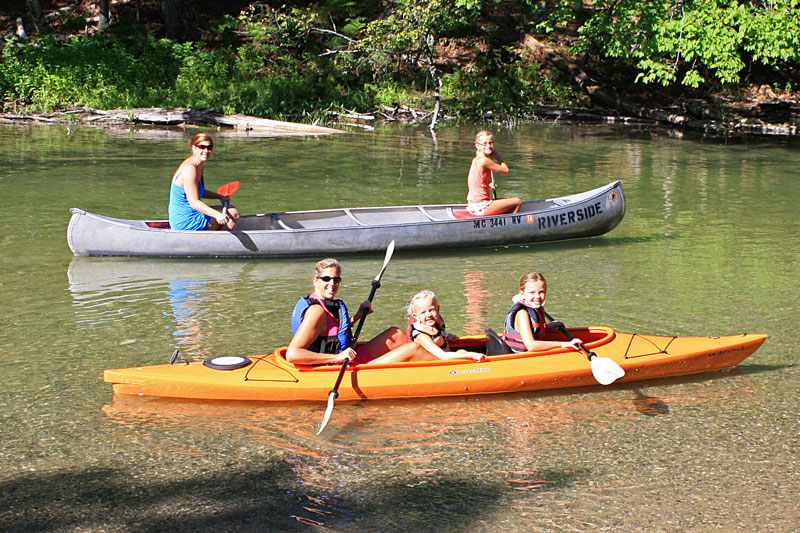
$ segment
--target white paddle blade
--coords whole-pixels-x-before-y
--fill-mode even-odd
[[[331,416],[333,411],[336,393],[332,391],[329,395],[327,406],[324,416],[323,420],[317,433],[318,436],[325,428]]]
[[[625,371],[615,362],[611,358],[593,356],[591,359],[591,368],[593,375],[598,382],[603,385],[608,385],[625,375]]]
[[[379,281],[380,280],[390,261],[392,257],[394,250],[395,246],[395,242],[396,241],[392,240],[387,247],[384,262],[380,271],[374,280]]]

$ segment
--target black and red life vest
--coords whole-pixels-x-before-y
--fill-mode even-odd
[[[507,345],[515,352],[523,352],[528,351],[524,344],[521,333],[514,328],[516,313],[523,309],[527,311],[531,324],[534,339],[539,340],[543,339],[546,327],[544,307],[534,308],[521,303],[515,303],[508,313],[505,322],[503,334],[503,338]]]

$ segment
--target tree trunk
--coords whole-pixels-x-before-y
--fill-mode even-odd
[[[26,0],[26,4],[31,15],[36,32],[40,34],[45,34],[50,33],[49,29],[42,14],[41,6],[39,0]]]
[[[180,21],[178,13],[178,0],[162,0],[161,3],[167,38],[175,40],[180,40]]]
[[[110,21],[109,0],[100,0],[98,4],[99,10],[99,14],[98,29],[101,31],[107,27]]]
[[[440,93],[443,82],[436,72],[436,69],[431,62],[429,69],[430,74],[433,79],[435,85],[434,90],[434,110],[432,116],[431,123],[429,127],[430,131],[433,132],[437,124],[438,116],[440,109]]]
[[[16,33],[21,42],[27,42],[28,38],[24,26],[23,18],[19,17],[16,20]]]

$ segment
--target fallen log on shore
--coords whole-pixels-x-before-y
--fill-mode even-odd
[[[141,108],[114,110],[97,110],[88,108],[55,113],[33,115],[13,113],[0,114],[0,123],[59,123],[71,125],[132,125],[177,126],[193,125],[200,126],[216,126],[220,128],[231,128],[236,131],[245,132],[267,133],[277,135],[322,135],[342,133],[341,130],[314,125],[279,121],[243,115],[224,115],[217,113],[212,109],[204,110],[161,108]]]

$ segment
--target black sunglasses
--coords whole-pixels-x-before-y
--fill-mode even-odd
[[[198,149],[211,151],[213,150],[213,146],[209,145],[201,144],[197,144],[199,145],[196,145]]]
[[[332,277],[327,275],[325,276],[316,276],[316,279],[318,279],[326,283],[331,281],[332,280],[337,284],[341,282],[342,279],[341,276],[336,276]]]

